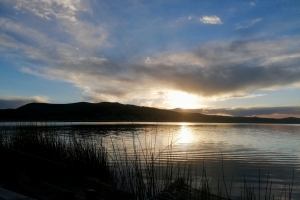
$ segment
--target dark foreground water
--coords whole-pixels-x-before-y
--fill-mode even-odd
[[[223,174],[228,189],[232,182],[232,189],[231,196],[236,198],[241,195],[241,189],[246,181],[247,185],[253,187],[258,195],[259,186],[261,197],[265,196],[266,187],[271,188],[276,200],[281,195],[283,187],[289,188],[293,185],[293,192],[292,199],[300,199],[300,125],[247,124],[210,124],[188,123],[145,123],[141,124],[135,123],[110,123],[110,124],[98,123],[49,123],[46,125],[59,126],[54,128],[64,134],[76,134],[83,138],[91,138],[96,142],[102,139],[103,143],[107,148],[112,160],[116,149],[121,160],[126,148],[128,156],[133,155],[134,150],[142,154],[144,149],[152,149],[160,159],[161,165],[170,161],[170,156],[173,163],[181,163],[185,162],[191,165],[194,175],[194,179],[200,181],[203,165],[205,165],[206,172],[212,184],[213,191],[216,191],[218,187],[222,187],[225,194],[223,179]],[[282,193],[283,199],[287,193]]]

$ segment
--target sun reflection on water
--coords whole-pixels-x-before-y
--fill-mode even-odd
[[[183,124],[181,127],[181,129],[178,136],[179,136],[178,143],[192,143],[194,139],[194,136],[192,131],[190,130],[189,129],[186,125]]]

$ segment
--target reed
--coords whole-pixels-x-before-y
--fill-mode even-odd
[[[180,178],[183,180],[183,184],[188,184],[191,180],[191,168],[185,163],[175,162],[172,152],[172,144],[175,143],[171,141],[167,147],[160,151],[155,148],[156,141],[148,141],[147,146],[143,148],[140,140],[137,136],[133,136],[133,154],[131,155],[127,154],[127,149],[123,140],[122,141],[122,146],[111,138],[112,152],[110,159],[112,163],[111,169],[115,175],[114,182],[117,188],[133,194],[139,199],[149,198],[163,190],[175,181]],[[164,153],[164,159],[160,156]]]
[[[53,171],[53,173],[57,173],[61,170],[71,170],[72,172],[89,176],[94,176],[99,178],[102,180],[109,180],[109,168],[107,160],[107,153],[100,140],[97,144],[87,140],[80,139],[73,135],[64,136],[55,131],[36,127],[23,127],[14,131],[14,134],[8,134],[2,131],[1,136],[1,154],[5,157],[4,163],[17,167],[17,166],[21,166],[29,171],[35,171],[37,167],[41,168],[49,174]]]

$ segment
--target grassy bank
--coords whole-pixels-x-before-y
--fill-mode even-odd
[[[128,152],[127,148],[124,141],[118,142],[112,137],[110,139],[110,144],[113,151],[108,154],[107,149],[102,145],[102,141],[96,141],[91,138],[69,133],[65,134],[55,129],[47,129],[47,127],[14,127],[10,129],[2,129],[0,137],[1,141],[0,146],[0,153],[3,169],[0,181],[2,185],[11,184],[10,182],[18,182],[33,178],[47,180],[61,179],[63,181],[80,177],[91,179],[100,184],[104,184],[133,195],[133,199],[231,199],[231,183],[226,183],[223,176],[216,182],[217,186],[213,185],[213,181],[208,177],[203,163],[202,167],[197,170],[191,168],[191,166],[184,162],[175,162],[172,150],[172,144],[177,141],[170,141],[169,145],[162,150],[155,149],[156,138],[154,141],[147,141],[146,147],[142,147],[141,142],[138,138],[133,138],[133,154]],[[262,185],[260,191],[257,191],[252,184],[247,182],[246,177],[240,190],[241,196],[238,198],[244,200],[265,199],[279,199],[283,200],[292,199],[292,194],[293,184],[291,179],[291,184],[283,188],[279,196],[272,195],[272,182],[268,180],[266,185]],[[102,199],[111,199],[109,195],[104,195],[103,187],[95,188],[99,192]],[[212,187],[218,187],[217,192],[212,193]],[[22,174],[15,178],[11,178],[17,174]],[[164,153],[164,160],[160,157]],[[195,175],[192,171],[199,173]]]

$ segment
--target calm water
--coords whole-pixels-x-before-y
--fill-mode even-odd
[[[268,188],[272,180],[272,190],[276,200],[284,186],[288,187],[292,182],[294,169],[294,174],[293,199],[300,199],[300,125],[247,124],[208,124],[186,123],[161,123],[157,124],[149,123],[111,123],[109,124],[100,122],[101,126],[93,126],[100,123],[54,123],[50,125],[60,125],[55,128],[60,130],[65,134],[74,133],[74,130],[78,135],[91,137],[96,141],[102,139],[110,154],[112,154],[112,147],[119,149],[121,155],[126,145],[127,154],[133,154],[135,144],[139,147],[138,152],[147,147],[158,153],[161,152],[160,156],[162,161],[167,159],[170,154],[166,153],[171,147],[173,162],[187,162],[195,169],[201,170],[204,164],[213,186],[216,190],[218,183],[218,178],[222,179],[222,159],[223,161],[223,168],[227,187],[229,187],[232,179],[232,197],[240,196],[240,189],[244,182],[244,178],[257,190],[260,175],[260,186],[262,189],[261,195],[264,195],[267,182],[267,177],[269,173],[269,181]],[[172,142],[172,145],[167,148]]]

